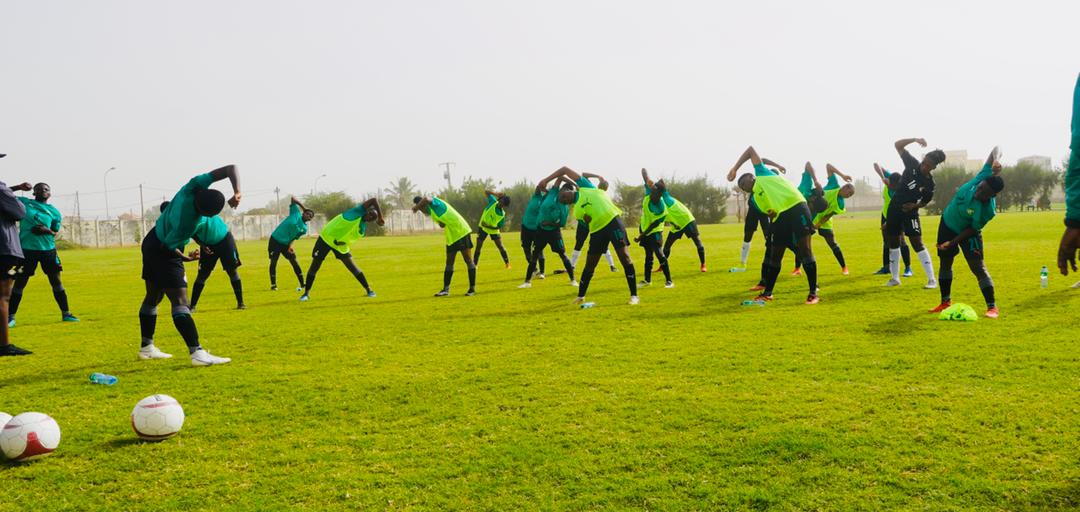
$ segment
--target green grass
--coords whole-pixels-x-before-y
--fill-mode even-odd
[[[459,269],[450,299],[431,298],[440,286],[444,254],[441,236],[363,239],[353,249],[380,297],[370,301],[339,263],[327,260],[309,303],[298,303],[294,291],[268,291],[264,243],[245,243],[241,250],[249,311],[234,311],[228,281],[220,271],[212,277],[196,317],[206,347],[235,361],[224,367],[192,368],[163,305],[157,344],[178,357],[165,361],[138,362],[139,249],[65,251],[65,282],[81,324],[61,324],[44,277],[33,278],[13,333],[13,342],[36,351],[31,357],[0,359],[0,411],[43,411],[57,419],[65,436],[56,454],[26,465],[0,463],[0,510],[377,510],[516,509],[1039,510],[1080,508],[1080,358],[1077,354],[1079,291],[1065,289],[1074,281],[1053,274],[1049,291],[1038,288],[1039,267],[1053,264],[1061,213],[1002,214],[987,229],[988,264],[997,284],[1003,318],[966,324],[941,322],[924,312],[938,302],[937,291],[924,290],[921,272],[898,289],[882,288],[879,233],[873,216],[840,219],[836,230],[853,275],[843,277],[823,241],[816,239],[823,303],[805,307],[806,279],[782,275],[776,302],[764,308],[741,307],[755,273],[727,273],[738,253],[741,225],[703,227],[712,272],[700,275],[691,242],[678,242],[673,260],[677,289],[644,288],[641,307],[628,307],[623,275],[599,271],[589,296],[598,306],[584,311],[569,305],[575,292],[557,275],[518,291],[525,265],[518,247],[511,247],[514,270],[505,270],[489,245],[479,270],[479,296],[464,298],[466,275]],[[155,392],[175,396],[188,417],[182,434],[159,444],[136,442],[127,418],[136,401]],[[983,308],[975,281],[961,261],[953,298]],[[88,384],[87,375],[98,370],[120,377],[113,388]],[[925,218],[929,240],[936,234],[937,218]],[[311,240],[298,248],[306,269]],[[760,233],[750,259],[761,261]],[[292,282],[283,261],[281,283]]]

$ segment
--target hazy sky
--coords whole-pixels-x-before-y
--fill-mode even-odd
[[[1080,66],[1080,1],[755,1],[735,2],[543,1],[228,1],[0,0],[0,154],[0,179],[51,182],[61,210],[72,210],[74,189],[81,191],[84,217],[103,214],[102,174],[109,166],[112,214],[138,206],[134,184],[145,183],[154,204],[193,174],[230,162],[240,166],[247,199],[241,209],[264,205],[274,187],[303,194],[323,172],[319,189],[343,189],[358,195],[384,186],[395,176],[408,176],[429,192],[443,184],[439,162],[456,161],[455,183],[466,175],[497,177],[507,185],[525,177],[534,180],[564,164],[631,181],[643,165],[660,174],[708,174],[719,181],[747,143],[788,166],[829,161],[856,175],[872,173],[873,160],[895,166],[894,139],[917,135],[944,149],[967,149],[978,159],[999,143],[1010,160],[1031,154],[1051,155],[1056,162],[1067,154],[1071,94]]]

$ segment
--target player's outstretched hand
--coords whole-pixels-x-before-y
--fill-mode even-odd
[[[917,143],[922,147],[927,147],[927,143],[925,139],[923,138],[918,138],[914,140]]]
[[[1061,240],[1058,253],[1058,267],[1062,275],[1068,275],[1070,268],[1073,272],[1077,272],[1077,251],[1080,250],[1080,228],[1067,228]]]
[[[26,191],[31,191],[33,187],[32,186],[29,182],[24,182],[19,184],[12,187],[13,190]]]
[[[195,250],[188,253],[187,257],[183,258],[186,262],[194,261],[198,260],[200,258],[200,254],[199,250]]]
[[[238,207],[240,203],[241,197],[241,193],[237,192],[228,200],[228,205],[234,209]]]

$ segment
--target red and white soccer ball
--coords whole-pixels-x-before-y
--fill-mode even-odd
[[[21,461],[28,460],[46,455],[52,452],[58,447],[61,437],[61,431],[55,420],[46,414],[34,412],[26,412],[18,415],[7,421],[0,433],[0,449],[8,459]]]
[[[185,417],[184,412],[178,401],[167,395],[158,394],[147,397],[138,402],[132,412],[131,421],[133,429],[139,438],[148,441],[160,441],[171,437],[180,431],[183,425]]]

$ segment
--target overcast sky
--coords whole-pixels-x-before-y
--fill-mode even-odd
[[[1032,154],[1051,155],[1056,163],[1067,154],[1071,92],[1080,68],[1079,1],[746,1],[742,2],[542,1],[290,1],[0,0],[0,154],[0,179],[51,182],[60,209],[72,212],[74,190],[81,191],[83,216],[104,214],[102,173],[108,168],[112,214],[138,207],[137,183],[147,184],[147,201],[156,203],[194,174],[230,162],[240,166],[246,197],[242,209],[264,205],[276,185],[288,192],[307,193],[321,173],[320,190],[343,189],[357,195],[385,186],[394,177],[406,175],[428,192],[443,185],[439,162],[456,161],[455,184],[466,175],[495,177],[505,184],[540,177],[563,164],[633,181],[642,166],[663,174],[722,176],[748,143],[787,166],[829,161],[855,175],[869,174],[874,160],[896,167],[898,160],[890,144],[899,137],[920,136],[942,149],[967,149],[978,159],[1000,143],[1008,160]]]

